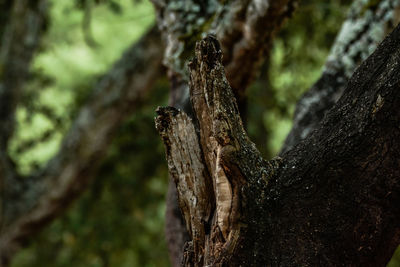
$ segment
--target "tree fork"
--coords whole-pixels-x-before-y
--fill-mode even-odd
[[[244,130],[233,93],[226,79],[221,61],[222,55],[218,42],[210,36],[196,44],[196,58],[189,63],[190,69],[191,100],[199,126],[199,136],[197,136],[194,124],[186,114],[173,108],[158,108],[157,113],[156,125],[166,145],[169,170],[177,186],[179,202],[192,240],[186,247],[183,261],[189,265],[201,266],[206,265],[222,265],[232,258],[232,254],[246,237],[246,226],[255,222],[247,221],[250,217],[245,206],[253,204],[250,195],[246,193],[250,191],[260,193],[265,188],[266,182],[273,173],[272,164],[264,161],[252,142],[248,138]]]
[[[243,1],[239,0],[229,1],[202,1],[194,0],[182,2],[177,1],[153,0],[158,19],[158,23],[166,44],[164,63],[168,69],[168,75],[171,85],[169,106],[181,109],[192,117],[192,112],[190,104],[188,83],[189,75],[186,69],[186,64],[192,56],[196,40],[200,37],[200,33],[211,33],[216,35],[224,52],[224,66],[226,66],[226,74],[235,95],[242,117],[246,119],[247,100],[245,94],[245,90],[254,78],[261,64],[270,48],[271,41],[274,34],[280,27],[285,19],[291,16],[298,1],[294,0],[257,1]],[[167,197],[166,222],[165,229],[168,248],[172,266],[179,266],[182,258],[182,249],[189,236],[181,219],[174,183],[170,181]],[[167,20],[172,16],[176,20]],[[189,8],[183,8],[183,4]]]
[[[280,265],[284,266],[347,265],[380,266],[387,263],[400,240],[400,207],[395,203],[400,203],[400,173],[399,169],[400,147],[399,113],[400,61],[400,26],[380,45],[376,52],[363,63],[350,80],[343,96],[322,122],[320,128],[280,158],[265,162],[244,131],[234,97],[224,73],[221,51],[217,40],[210,36],[196,44],[196,58],[189,64],[191,99],[197,121],[192,121],[184,112],[171,108],[159,108],[156,126],[165,144],[169,170],[177,186],[179,202],[191,239],[186,245],[184,256],[184,266],[251,266]]]

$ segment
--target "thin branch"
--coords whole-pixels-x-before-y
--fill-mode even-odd
[[[93,36],[92,29],[92,5],[91,1],[87,0],[83,2],[83,17],[81,25],[82,30],[84,38],[85,41],[87,45],[93,48],[99,46],[99,45],[96,41]]]
[[[215,28],[209,32],[214,33],[221,44],[224,55],[223,60],[228,81],[237,96],[243,95],[247,87],[254,79],[258,73],[260,67],[265,58],[266,54],[269,49],[275,33],[279,30],[285,19],[291,16],[295,9],[298,1],[294,0],[264,1],[253,0],[249,1],[237,0],[228,5],[224,6],[221,17],[217,22]]]
[[[18,100],[22,86],[28,77],[31,59],[39,44],[39,41],[44,29],[47,7],[46,1],[42,0],[38,1],[16,0],[12,8],[8,23],[5,28],[0,49],[0,65],[1,69],[0,76],[0,119],[2,122],[0,130],[0,137],[1,150],[5,150],[10,136],[11,136],[14,126],[14,113]]]
[[[250,0],[235,0],[228,3],[222,2],[205,3],[196,0],[186,1],[175,1],[153,0],[158,16],[158,23],[166,44],[164,63],[170,71],[170,77],[173,88],[171,89],[175,107],[183,107],[187,106],[189,91],[186,84],[189,78],[186,66],[193,55],[195,42],[199,40],[205,34],[215,34],[222,47],[228,80],[233,89],[236,96],[240,98],[244,96],[244,91],[256,75],[268,49],[274,34],[280,27],[285,19],[291,15],[298,1],[294,0],[264,1]],[[175,94],[175,90],[180,91]]]

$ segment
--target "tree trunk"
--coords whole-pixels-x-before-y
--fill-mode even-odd
[[[210,33],[216,35],[220,41],[224,55],[224,66],[226,66],[228,79],[238,102],[238,106],[242,116],[246,113],[247,100],[245,96],[245,91],[247,87],[253,80],[270,47],[272,37],[282,24],[284,20],[292,14],[297,3],[297,0],[259,1],[251,0],[215,1],[209,0],[205,1],[193,0],[187,1],[171,0],[152,0],[156,9],[159,27],[163,35],[166,45],[164,63],[167,68],[171,86],[169,105],[182,110],[191,118],[193,112],[189,99],[189,91],[188,84],[189,76],[186,66],[193,54],[195,42],[200,39],[201,33]],[[167,196],[166,229],[166,234],[169,252],[173,266],[179,266],[182,259],[182,251],[185,241],[189,238],[177,205],[177,197],[174,189],[174,185],[170,184]]]
[[[169,170],[177,186],[179,202],[191,240],[185,245],[184,266],[325,266],[382,266],[388,262],[400,240],[400,151],[399,107],[400,103],[400,25],[393,32],[359,68],[349,81],[343,95],[338,102],[327,114],[317,129],[304,140],[280,157],[266,162],[247,136],[243,128],[234,96],[225,76],[221,58],[222,52],[218,41],[212,37],[207,37],[196,45],[196,57],[190,64],[190,84],[191,100],[196,119],[190,119],[184,112],[171,108],[159,108],[156,126],[165,144]]]
[[[0,4],[0,230],[7,222],[7,217],[13,213],[8,207],[7,202],[9,198],[18,194],[17,190],[23,188],[22,181],[18,175],[15,168],[14,163],[8,153],[8,147],[9,141],[13,133],[15,122],[15,111],[24,85],[29,76],[30,63],[34,54],[39,46],[41,37],[45,31],[46,27],[47,7],[47,0],[30,1],[24,0],[16,0],[14,1],[2,1]]]
[[[400,21],[400,1],[396,0],[383,0],[372,3],[360,1],[354,1],[348,13],[348,15],[339,32],[328,56],[321,76],[315,84],[302,97],[297,103],[293,121],[293,127],[288,135],[282,148],[282,152],[286,152],[316,129],[328,110],[333,107],[337,100],[341,97],[349,79],[359,65],[375,50],[377,46],[383,39]]]

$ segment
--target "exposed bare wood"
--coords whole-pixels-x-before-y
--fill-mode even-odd
[[[159,28],[163,35],[166,46],[164,57],[164,63],[168,68],[168,75],[171,83],[170,100],[170,105],[183,110],[191,117],[193,112],[189,102],[189,89],[188,85],[189,75],[186,67],[193,54],[195,43],[205,34],[210,33],[215,34],[222,44],[222,49],[225,55],[224,63],[227,67],[227,76],[237,98],[240,110],[245,113],[246,105],[245,90],[256,75],[268,49],[274,33],[278,30],[285,18],[291,15],[297,2],[293,0],[265,1],[247,0],[219,1],[205,1],[153,0],[157,12]],[[182,230],[178,230],[177,223],[169,223],[169,221],[180,222],[179,218],[172,218],[178,213],[170,212],[178,209],[177,204],[172,200],[168,199],[167,204],[175,203],[174,207],[167,207],[167,225],[171,225],[171,228],[167,227],[166,234],[172,262],[180,262],[180,258],[173,257],[183,246],[183,238],[174,239],[182,234]],[[168,198],[177,198],[169,189]],[[180,266],[176,264],[172,266]]]
[[[382,266],[387,263],[400,240],[400,210],[397,204],[400,200],[400,175],[399,171],[400,131],[398,127],[400,98],[400,25],[361,66],[351,78],[343,96],[334,108],[330,110],[318,129],[292,150],[277,159],[268,162],[264,161],[243,130],[236,103],[224,74],[218,42],[212,37],[207,37],[196,46],[196,57],[190,64],[192,102],[199,128],[198,134],[193,124],[184,113],[173,109],[164,109],[157,120],[167,151],[170,171],[173,177],[178,177],[178,193],[182,203],[193,207],[181,206],[186,218],[190,218],[190,233],[196,227],[199,232],[205,233],[205,242],[194,238],[185,246],[184,266],[300,266],[341,265]],[[215,204],[210,225],[198,224],[190,212],[194,210],[193,195],[179,190],[179,186],[183,186],[200,197],[206,193]],[[207,181],[196,176],[204,177],[204,172],[195,171],[190,167],[195,157],[197,166],[205,165],[212,180],[212,190],[199,190],[194,183],[188,183],[185,175],[173,175],[179,165],[183,174],[187,173],[184,168],[195,177],[190,181]],[[204,244],[205,248],[202,255],[196,250]],[[208,209],[195,212],[207,215]],[[193,152],[181,159],[189,151]],[[199,205],[204,208],[210,205]]]
[[[168,251],[170,260],[172,266],[181,266],[184,244],[191,239],[190,238],[186,226],[185,222],[178,204],[178,196],[175,182],[173,181],[171,176],[169,181],[167,194],[166,201],[166,212],[165,217],[169,219],[166,220],[164,229],[168,246]]]
[[[178,195],[179,204],[182,208],[182,212],[186,223],[186,227],[193,241],[193,247],[195,258],[200,259],[205,247],[206,226],[210,223],[214,202],[212,199],[213,195],[208,193],[212,190],[211,180],[206,168],[203,164],[203,159],[196,132],[191,119],[184,113],[172,108],[159,108],[157,111],[156,127],[164,141],[167,147],[167,157],[170,174],[176,184]]]
[[[179,202],[186,220],[188,229],[192,239],[185,249],[184,261],[187,265],[204,266],[214,266],[228,263],[232,252],[237,249],[238,240],[244,237],[246,230],[246,211],[242,208],[248,203],[242,194],[248,184],[257,181],[257,186],[261,187],[265,186],[272,175],[277,161],[265,162],[254,145],[248,138],[243,128],[235,98],[226,78],[222,62],[222,52],[218,43],[213,37],[209,36],[196,45],[196,57],[190,64],[190,81],[192,103],[199,126],[199,140],[192,122],[183,112],[170,108],[159,109],[159,115],[156,121],[157,126],[166,146],[170,173],[177,185]],[[202,216],[196,218],[199,212]],[[208,204],[200,204],[204,201]]]

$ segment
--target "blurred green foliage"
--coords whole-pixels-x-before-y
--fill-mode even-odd
[[[125,122],[118,132],[118,136],[114,141],[102,166],[89,191],[72,206],[65,215],[58,219],[34,239],[32,246],[22,251],[15,259],[13,266],[39,267],[46,266],[168,266],[168,258],[164,238],[163,227],[165,208],[164,202],[168,176],[163,148],[154,129],[154,106],[160,103],[164,103],[167,95],[165,88],[160,87],[156,92],[157,96],[153,95],[148,105]]]
[[[341,1],[333,0],[327,1],[303,0],[294,15],[285,25],[273,43],[268,64],[264,66],[261,72],[261,77],[250,89],[248,93],[249,103],[249,121],[248,130],[252,140],[256,140],[263,154],[268,158],[275,156],[278,152],[291,127],[293,112],[298,99],[319,77],[322,71],[322,67],[329,52],[330,48],[345,17],[350,1]],[[252,120],[258,123],[251,124]]]
[[[153,119],[156,106],[166,105],[168,96],[168,82],[162,79],[140,110],[131,116],[120,129],[97,176],[89,190],[62,216],[34,238],[31,245],[16,255],[12,267],[83,266],[169,266],[163,230],[167,181],[168,177],[163,147],[154,127]],[[44,40],[42,49],[36,57],[32,68],[33,76],[26,87],[22,104],[17,108],[18,128],[10,146],[10,153],[18,164],[20,172],[27,173],[40,167],[57,151],[60,142],[75,115],[99,76],[107,71],[124,50],[142,34],[155,19],[151,4],[146,1],[116,0],[52,0],[49,31]],[[263,66],[260,77],[248,91],[248,132],[267,159],[276,155],[291,126],[291,119],[296,101],[312,84],[319,76],[330,47],[345,16],[349,1],[331,1],[303,0],[298,10],[278,35],[269,56],[269,63]],[[389,266],[400,266],[400,256],[392,260]]]
[[[388,264],[387,267],[400,267],[400,245],[399,245],[394,254],[394,255],[391,260]]]
[[[168,257],[164,238],[163,227],[165,208],[165,194],[168,176],[163,147],[154,128],[154,110],[157,105],[165,105],[168,97],[167,80],[159,83],[143,108],[128,119],[120,129],[97,176],[89,190],[70,208],[66,214],[54,222],[34,239],[31,246],[19,253],[11,266],[168,266]],[[50,30],[44,40],[42,49],[35,59],[32,69],[34,75],[27,86],[22,103],[17,110],[18,128],[10,146],[11,154],[18,164],[20,172],[27,173],[44,165],[57,151],[62,138],[81,105],[101,74],[106,72],[128,46],[138,39],[154,21],[154,13],[149,2],[133,2],[129,0],[114,1],[114,6],[110,9],[109,1],[93,2],[91,9],[91,33],[96,45],[86,43],[82,26],[85,13],[80,2],[54,0],[51,4]],[[120,10],[116,12],[115,4]]]
[[[48,34],[44,37],[42,51],[36,57],[33,63],[32,70],[34,74],[24,93],[23,104],[18,108],[17,115],[19,127],[10,145],[10,154],[17,159],[20,172],[27,173],[43,164],[57,151],[59,143],[75,114],[77,109],[100,75],[106,72],[112,64],[133,41],[139,38],[154,20],[154,14],[151,3],[144,1],[134,3],[130,0],[110,1],[121,8],[117,14],[110,6],[108,1],[100,1],[99,4],[91,6],[91,34],[97,45],[91,46],[86,43],[82,26],[85,16],[79,1],[63,0],[51,0],[50,5],[50,28]],[[52,135],[43,142],[31,144],[34,140],[52,130]]]

